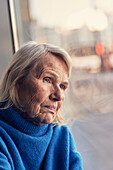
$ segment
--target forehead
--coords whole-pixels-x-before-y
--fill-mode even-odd
[[[61,58],[52,54],[49,54],[49,52],[46,56],[41,58],[39,62],[37,62],[35,66],[35,70],[38,72],[43,71],[41,70],[45,71],[49,69],[51,70],[55,70],[59,72],[60,74],[60,72],[62,73],[66,73],[68,76],[69,72],[68,68],[64,60]]]

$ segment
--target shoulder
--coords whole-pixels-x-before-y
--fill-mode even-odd
[[[58,132],[65,133],[70,133],[70,131],[68,127],[69,126],[57,124],[54,128],[53,126],[53,130]]]
[[[8,143],[10,139],[8,134],[4,128],[3,128],[1,124],[0,125],[0,145],[1,151],[4,150],[2,151],[7,150],[7,143]],[[1,123],[1,122],[0,121],[0,123]]]
[[[53,134],[54,136],[67,141],[70,142],[68,141],[73,140],[73,138],[68,126],[64,125],[58,125],[60,124],[56,125],[57,126],[53,127]]]
[[[0,120],[0,137],[5,138],[7,136],[9,136],[7,132],[7,128],[8,128],[7,124]]]

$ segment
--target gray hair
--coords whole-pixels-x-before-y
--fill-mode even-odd
[[[46,57],[47,54],[50,53],[56,56],[57,57],[59,57],[66,63],[68,70],[70,76],[71,66],[71,59],[67,52],[64,50],[51,44],[45,44],[47,43],[39,44],[36,42],[32,41],[25,44],[15,53],[13,58],[7,69],[4,74],[0,85],[0,105],[4,104],[4,108],[6,108],[11,106],[14,104],[17,108],[21,110],[21,105],[19,101],[18,91],[19,85],[18,86],[19,81],[24,79],[28,74],[29,72],[34,66],[37,62],[41,60],[41,58]]]

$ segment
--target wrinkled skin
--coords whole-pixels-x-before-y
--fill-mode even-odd
[[[64,61],[57,57],[51,54],[48,54],[47,56],[42,59],[39,68],[38,65],[33,68],[29,73],[27,77],[19,86],[19,96],[20,100],[24,106],[26,111],[25,113],[21,113],[24,118],[38,125],[51,124],[49,123],[53,122],[56,117],[58,111],[61,107],[62,103],[64,99],[64,93],[68,86],[68,78],[69,78],[68,74],[68,70],[66,65]],[[38,69],[41,68],[40,70]]]

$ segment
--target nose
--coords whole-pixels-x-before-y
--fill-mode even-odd
[[[64,99],[64,93],[60,88],[59,86],[57,89],[56,87],[52,93],[51,92],[50,99],[53,101],[63,101]]]

